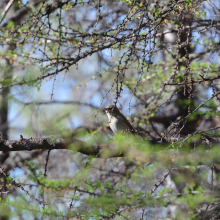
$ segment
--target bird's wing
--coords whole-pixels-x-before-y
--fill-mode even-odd
[[[124,121],[128,127],[131,133],[135,133],[135,131],[131,124],[129,122],[124,116],[123,114],[120,115],[123,117]]]

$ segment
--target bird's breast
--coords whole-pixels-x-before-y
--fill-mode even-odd
[[[130,128],[124,123],[123,119],[117,118],[113,116],[112,116],[110,117],[109,118],[109,125],[113,132],[116,134],[121,131],[125,131]]]

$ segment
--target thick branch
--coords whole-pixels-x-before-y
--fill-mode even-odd
[[[81,153],[89,156],[93,156],[97,158],[105,158],[122,157],[126,156],[131,157],[136,157],[137,152],[133,149],[128,147],[124,152],[116,147],[108,146],[93,145],[77,139],[75,137],[71,140],[58,139],[46,138],[34,138],[24,139],[21,134],[20,140],[0,140],[0,151],[4,152],[15,151],[22,151],[43,150],[66,149]],[[219,143],[219,138],[209,136],[201,133],[205,131],[196,131],[192,136],[200,133],[202,136],[202,138],[196,141],[197,145],[202,144],[204,145],[217,144]],[[164,141],[166,140],[161,141],[161,137],[160,139],[150,140],[147,141],[146,144],[154,145],[154,151],[157,152],[162,150],[170,142]],[[182,144],[190,137],[188,136],[183,140]],[[176,142],[180,141],[182,139],[177,139]],[[220,127],[216,127],[215,130],[219,128]]]
[[[83,154],[98,157],[106,157],[106,154],[103,156],[101,151],[105,148],[106,150],[107,148],[108,147],[96,146],[92,146],[83,141],[78,140],[74,138],[70,141],[66,141],[62,139],[57,140],[53,140],[49,138],[33,138],[25,139],[21,136],[20,140],[1,140],[0,143],[0,151],[6,152],[11,151],[20,151],[27,150],[29,151],[42,149],[41,150],[65,149],[67,149],[82,153]],[[123,156],[123,154],[116,150],[115,151],[111,151],[111,155],[108,156],[110,157],[119,157]]]

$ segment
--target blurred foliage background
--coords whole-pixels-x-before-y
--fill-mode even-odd
[[[220,100],[219,47],[220,2],[216,0],[166,0],[162,1],[148,0],[119,0],[115,1],[101,0],[43,0],[1,0],[0,5],[0,130],[2,140],[19,139],[20,134],[25,138],[42,138],[46,137],[67,139],[76,138],[87,143],[90,147],[105,146],[98,156],[77,152],[77,147],[73,144],[66,150],[45,150],[23,151],[0,152],[0,219],[163,219],[219,219],[220,214],[219,185],[220,159],[219,142],[219,104]],[[128,119],[135,129],[144,136],[144,141],[127,134],[115,136],[110,129],[103,108],[114,103]],[[166,144],[154,144],[156,139],[166,140]],[[119,157],[113,156],[116,151],[121,153]]]

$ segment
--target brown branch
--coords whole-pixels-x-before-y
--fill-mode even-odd
[[[19,139],[21,140],[0,140],[0,151],[6,152],[11,151],[22,151],[26,150],[30,151],[35,150],[46,150],[63,149],[67,149],[82,153],[82,154],[89,155],[97,157],[122,157],[123,153],[120,152],[116,149],[112,149],[110,150],[108,155],[102,155],[102,150],[108,150],[108,147],[100,146],[92,146],[83,141],[75,139],[75,138],[70,141],[67,141],[62,139],[56,140],[56,141],[49,138],[34,138],[24,139],[23,137]]]
[[[160,182],[155,184],[153,189],[150,191],[151,195],[155,192],[160,185],[163,184],[163,183],[166,179],[169,174],[170,174],[170,169],[163,177],[161,181]]]
[[[4,153],[12,151],[23,151],[42,150],[46,150],[65,149],[70,150],[98,158],[104,158],[125,157],[123,156],[133,157],[135,153],[134,149],[127,148],[124,152],[116,147],[104,145],[103,146],[90,144],[86,142],[74,138],[70,140],[59,139],[45,138],[33,138],[25,139],[21,134],[19,140],[0,140],[0,151],[4,152]],[[163,149],[165,145],[161,143],[156,140],[148,140],[148,144],[154,145],[155,152]],[[210,143],[214,144],[219,143],[219,137],[208,137]],[[206,131],[215,130],[220,128],[215,126],[215,128],[209,129],[202,131],[198,131],[194,132],[191,136],[198,134],[202,134]],[[201,138],[200,143],[204,144]],[[178,141],[182,139],[176,140]],[[189,138],[189,136],[186,137]]]
[[[45,167],[44,178],[46,178],[47,174],[46,175],[47,171],[47,167],[49,159],[50,151],[52,150],[48,150],[48,154],[47,155]]]
[[[72,101],[74,100],[70,101],[72,100],[68,101],[61,101],[57,100],[47,101],[40,101],[34,102],[36,101],[30,102],[23,102],[19,100],[15,100],[25,105],[44,105],[59,104],[65,104],[80,105],[87,106],[97,110],[99,108],[91,104],[85,103],[78,101]]]
[[[17,183],[14,179],[13,181],[12,179],[11,184],[17,188],[19,188],[27,194],[25,195],[28,195],[34,200],[40,204],[46,205],[47,204],[43,201],[40,201],[40,200],[36,198],[26,190],[24,188],[21,184]],[[6,175],[4,168],[0,167],[0,172],[3,176],[8,177],[11,175],[7,174]]]

